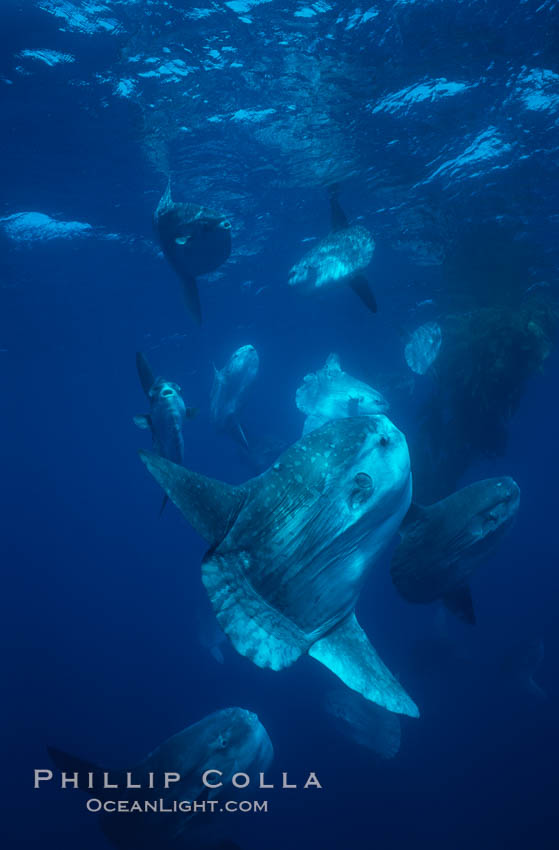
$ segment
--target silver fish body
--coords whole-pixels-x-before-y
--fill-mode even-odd
[[[351,225],[349,227],[331,232],[310,249],[290,270],[288,281],[289,285],[305,294],[311,294],[346,285],[359,273],[365,270],[371,262],[375,248],[375,241],[369,232],[362,225]]]

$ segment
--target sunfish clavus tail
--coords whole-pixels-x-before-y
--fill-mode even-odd
[[[365,416],[331,422],[311,433],[287,450],[265,473],[237,487],[189,471],[153,454],[140,452],[145,465],[198,533],[211,545],[202,563],[202,578],[220,625],[238,651],[259,666],[278,670],[288,666],[305,653],[321,662],[353,690],[391,711],[418,717],[418,708],[381,660],[356,620],[354,609],[368,569],[396,532],[411,500],[409,457],[403,435],[383,416]]]

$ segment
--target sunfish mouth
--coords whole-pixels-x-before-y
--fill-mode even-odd
[[[174,395],[174,391],[170,388],[166,388],[161,391],[161,396],[165,398],[170,397]]]

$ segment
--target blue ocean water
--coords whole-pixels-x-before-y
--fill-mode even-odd
[[[551,1],[382,0],[369,7],[319,0],[196,0],[5,0],[0,11],[2,132],[0,234],[1,350],[3,381],[4,707],[4,847],[102,848],[109,846],[80,791],[33,790],[33,769],[52,767],[46,748],[50,744],[110,767],[132,765],[167,737],[218,708],[236,704],[257,712],[276,750],[271,775],[303,784],[310,770],[319,776],[323,790],[273,791],[268,814],[231,816],[230,836],[245,850],[369,848],[548,848],[557,847],[557,602],[557,358],[553,312],[557,304],[557,157],[559,149],[559,3]],[[171,504],[159,519],[160,491],[137,457],[150,438],[131,421],[147,407],[135,370],[135,352],[144,351],[156,373],[180,383],[186,403],[199,411],[185,426],[185,466],[235,484],[254,475],[254,464],[229,436],[215,433],[208,416],[214,365],[221,368],[236,348],[249,342],[260,354],[260,370],[242,417],[248,441],[273,457],[300,437],[303,421],[294,399],[303,378],[337,352],[344,369],[379,390],[391,404],[389,416],[409,439],[418,489],[437,491],[432,500],[481,477],[512,475],[523,492],[517,522],[470,583],[478,623],[467,627],[435,605],[410,605],[398,596],[389,576],[391,546],[371,572],[358,603],[358,618],[381,656],[419,706],[421,718],[401,718],[401,752],[386,761],[342,736],[322,707],[334,676],[306,656],[282,672],[262,671],[224,642],[220,665],[200,638],[213,617],[199,574],[206,546]],[[231,259],[199,284],[204,320],[198,328],[185,309],[179,281],[158,250],[151,218],[169,177],[177,200],[193,201],[227,213],[234,229]],[[377,249],[367,275],[380,307],[373,316],[347,287],[306,299],[286,286],[290,267],[331,227],[326,186],[336,183],[344,211],[374,234]],[[412,331],[425,322],[440,321],[445,341],[464,317],[473,317],[471,343],[421,377],[408,370],[403,350]],[[536,643],[546,648],[535,678],[548,697],[542,701],[512,683],[507,664]],[[454,441],[449,422],[437,431],[428,412],[462,416]],[[545,347],[534,354],[511,330],[515,321]],[[468,385],[472,403],[461,409],[450,390]],[[545,335],[530,309],[540,304],[550,320]],[[476,360],[482,338],[490,364]]]

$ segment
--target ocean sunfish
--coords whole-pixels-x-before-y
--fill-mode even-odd
[[[441,599],[450,611],[466,623],[474,624],[475,616],[468,581],[483,557],[490,553],[515,519],[520,502],[520,489],[511,477],[502,477],[479,481],[464,488],[428,507],[412,506],[401,528],[402,538],[394,553],[390,570],[393,582],[400,594],[409,602],[428,603]]]
[[[192,203],[176,203],[172,201],[170,181],[154,213],[154,226],[164,255],[182,282],[187,307],[199,324],[202,320],[201,308],[196,278],[214,271],[227,260],[231,252],[231,222],[223,215]]]
[[[242,708],[234,707],[214,712],[168,739],[134,767],[118,770],[107,770],[55,748],[49,748],[49,753],[58,770],[78,775],[79,788],[95,799],[127,800],[129,807],[136,801],[142,802],[148,799],[161,799],[168,812],[151,812],[129,811],[120,815],[114,812],[100,814],[100,825],[107,838],[117,847],[130,849],[177,848],[191,845],[190,840],[192,834],[196,835],[202,816],[193,810],[169,812],[174,803],[221,799],[224,793],[231,795],[231,777],[240,771],[254,777],[269,767],[273,758],[273,747],[267,732],[255,714]],[[220,788],[209,788],[204,784],[203,775],[206,770],[222,771],[219,781],[224,782]],[[104,790],[103,775],[106,770],[112,785],[118,784],[118,789]],[[178,781],[171,781],[166,789],[164,783],[164,773],[180,775]],[[93,777],[93,789],[88,788],[89,773]],[[129,789],[126,784],[141,785],[139,789]],[[212,784],[217,781],[215,773],[211,775]]]
[[[139,428],[151,431],[154,452],[178,464],[182,464],[184,459],[184,444],[183,429],[186,419],[191,418],[196,414],[196,409],[185,406],[180,386],[161,377],[155,378],[144,355],[140,351],[136,355],[137,371],[143,388],[150,405],[150,413],[133,417],[134,422]],[[162,512],[167,500],[165,496],[161,510]]]
[[[411,496],[410,462],[405,436],[383,415],[334,420],[305,436],[284,452],[266,472],[240,486],[232,486],[189,471],[153,454],[140,452],[145,465],[186,518],[211,547],[202,562],[202,578],[219,623],[239,653],[251,659],[257,666],[279,670],[289,666],[305,653],[323,663],[350,688],[391,711],[418,717],[418,709],[394,676],[388,671],[356,620],[355,607],[362,587],[373,564],[397,531],[409,507]]]
[[[350,226],[340,205],[335,191],[330,191],[331,219],[331,232],[311,248],[290,270],[288,284],[304,294],[317,294],[329,289],[349,285],[372,312],[377,312],[377,302],[363,273],[370,263],[375,249],[374,239],[364,226],[355,224]]]
[[[333,353],[327,359],[325,366],[316,372],[306,375],[296,393],[296,402],[298,409],[306,415],[303,431],[304,435],[331,420],[362,415],[371,415],[387,412],[389,405],[381,394],[366,384],[342,371],[338,355]]]
[[[246,398],[247,392],[258,374],[259,366],[259,356],[253,345],[244,345],[235,351],[224,368],[219,370],[214,367],[214,380],[211,392],[210,411],[210,418],[215,427],[221,431],[228,431],[235,437],[239,437],[242,444],[248,448],[248,442],[239,420],[239,414]]]
[[[439,324],[435,322],[430,322],[420,326],[413,331],[405,347],[404,353],[407,365],[414,372],[421,375],[425,374],[436,359],[439,353],[442,342],[442,332]]]
[[[345,689],[331,692],[327,695],[325,702],[325,711],[334,718],[343,735],[363,747],[373,752],[385,759],[391,759],[400,751],[401,727],[399,716],[365,699],[358,693]]]

